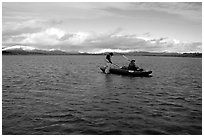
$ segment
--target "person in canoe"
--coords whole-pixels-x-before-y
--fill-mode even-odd
[[[105,72],[107,74],[108,74],[112,65],[111,57],[113,56],[113,53],[111,52],[112,53],[108,53],[105,58],[106,65]]]
[[[143,69],[141,69],[135,64],[135,60],[133,60],[135,59],[131,60],[128,66],[128,70],[141,71],[143,71]]]

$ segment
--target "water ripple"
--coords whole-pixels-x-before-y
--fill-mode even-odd
[[[2,75],[2,133],[5,135],[72,135],[80,134],[89,135],[162,135],[184,135],[188,134],[193,135],[198,135],[202,134],[202,63],[200,59],[188,58],[139,57],[139,56],[131,58],[137,58],[137,63],[143,67],[153,69],[153,77],[148,78],[132,77],[125,77],[117,75],[103,75],[97,66],[101,63],[100,61],[103,56],[3,56]],[[116,56],[114,62],[124,64],[128,63],[122,61],[120,56]]]

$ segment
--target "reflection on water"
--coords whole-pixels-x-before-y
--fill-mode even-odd
[[[103,56],[3,56],[2,69],[2,124],[3,134],[92,134],[180,134],[201,134],[202,128],[202,80],[201,59],[194,58],[142,57],[134,57],[137,61],[138,65],[146,69],[153,70],[153,77],[146,78],[115,75],[111,74],[107,75],[100,72],[99,65],[103,65]],[[120,56],[114,56],[113,60],[116,64],[127,65],[126,61],[122,60]]]

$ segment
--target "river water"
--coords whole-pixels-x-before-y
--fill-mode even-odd
[[[112,74],[108,75],[101,73],[99,66],[104,65],[104,56],[73,56],[2,56],[2,133],[5,135],[13,135],[17,134],[28,135],[65,135],[88,135],[104,135],[113,134],[117,135],[121,134],[126,135],[143,135],[164,134],[169,135],[202,134],[202,58],[167,57],[127,56],[130,58],[135,58],[138,65],[143,68],[153,71],[152,77],[133,77],[116,75]],[[128,65],[127,61],[121,56],[113,56],[113,62],[119,65]]]

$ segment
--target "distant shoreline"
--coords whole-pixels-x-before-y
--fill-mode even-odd
[[[183,54],[176,53],[170,54],[172,53],[148,53],[144,54],[140,53],[136,54],[132,53],[134,54],[129,53],[131,54],[127,54],[115,53],[115,56],[123,55],[132,56],[151,56],[166,57],[183,57],[198,58],[202,58],[202,53],[181,53]],[[26,56],[24,55],[29,56],[36,56],[40,55],[45,56],[51,56],[55,55],[60,56],[65,56],[80,55],[90,56],[93,55],[95,56],[100,55],[105,55],[105,53],[101,54],[94,54],[84,53],[68,54],[70,53],[66,54],[48,54],[32,53],[19,54],[17,53],[2,53],[2,56],[9,56],[7,55],[14,56],[21,55]]]

